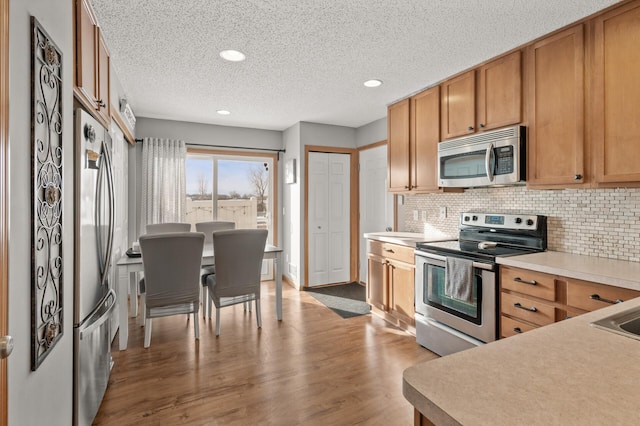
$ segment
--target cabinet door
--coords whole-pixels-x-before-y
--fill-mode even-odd
[[[479,67],[478,80],[478,130],[487,130],[518,123],[522,121],[522,85],[521,52],[517,51],[506,56]]]
[[[408,98],[388,107],[388,189],[392,192],[407,192],[410,188],[410,176],[409,163],[410,159],[409,140],[409,118],[410,120],[409,112],[410,106]]]
[[[411,116],[411,163],[412,189],[416,191],[433,191],[438,190],[437,177],[437,149],[440,138],[440,88],[436,86],[412,97],[410,110]]]
[[[368,262],[367,295],[367,302],[373,306],[384,311],[387,311],[387,264],[385,259],[377,256],[368,255]]]
[[[394,316],[407,323],[411,324],[415,324],[414,315],[415,311],[414,304],[414,294],[415,268],[414,266],[403,262],[389,261],[389,281],[390,303],[389,309]]]
[[[640,4],[634,2],[597,17],[594,22],[593,55],[594,60],[593,77],[594,100],[590,103],[593,112],[591,118],[594,124],[592,132],[595,149],[596,178],[598,182],[607,183],[640,182],[640,142],[638,138],[640,131],[640,53]]]
[[[583,26],[579,25],[533,44],[527,51],[529,120],[528,163],[528,185],[564,185],[584,182],[585,145],[584,130],[584,47]]]
[[[76,0],[76,73],[76,86],[82,93],[87,100],[92,103],[95,109],[97,106],[96,101],[98,88],[96,84],[97,80],[96,57],[96,48],[97,44],[96,39],[98,32],[95,19],[89,5],[86,0]]]
[[[106,120],[110,122],[110,58],[104,38],[98,28],[97,60],[98,80],[97,103],[98,111],[103,114]]]
[[[450,80],[446,81],[441,84],[441,130],[443,138],[449,138],[474,133],[475,129],[475,70],[472,70]]]

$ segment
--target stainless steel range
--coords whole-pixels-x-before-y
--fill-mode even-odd
[[[547,240],[546,216],[536,215],[520,215],[474,212],[461,214],[459,240],[430,243],[418,243],[415,252],[416,275],[415,280],[415,303],[416,337],[419,344],[442,356],[496,340],[498,336],[498,266],[495,260],[497,256],[510,256],[537,252],[546,250]]]

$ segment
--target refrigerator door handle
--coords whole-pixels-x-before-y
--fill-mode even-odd
[[[80,326],[79,333],[80,340],[82,340],[84,335],[89,335],[100,326],[110,319],[111,315],[110,315],[113,310],[116,303],[116,294],[114,290],[110,289],[106,296],[101,300],[93,311],[89,315],[82,325]]]
[[[115,223],[115,192],[111,158],[111,154],[107,145],[104,145],[104,152],[107,165],[107,170],[106,168],[109,200],[109,216],[107,250],[105,261],[105,277],[110,269],[111,258],[113,250]]]
[[[96,186],[96,192],[94,216],[96,239],[98,256],[98,260],[100,272],[100,284],[103,285],[106,279],[106,269],[105,257],[102,248],[102,239],[101,230],[102,226],[101,217],[103,192],[102,190],[105,168],[107,165],[105,160],[104,149],[105,144],[102,142],[102,148],[101,157],[99,165]]]

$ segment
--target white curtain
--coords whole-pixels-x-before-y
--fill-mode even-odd
[[[141,233],[145,232],[147,224],[171,222],[184,222],[186,207],[186,179],[185,174],[186,152],[186,145],[184,141],[153,138],[144,138],[142,158],[142,178]]]

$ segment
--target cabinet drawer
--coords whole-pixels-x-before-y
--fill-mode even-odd
[[[533,296],[551,301],[555,301],[555,279],[553,275],[543,273],[529,270],[502,266],[500,269],[500,282],[502,288]]]
[[[501,320],[501,337],[505,338],[531,330],[537,328],[536,326],[529,324],[502,315]]]
[[[505,293],[501,293],[501,313],[536,324],[541,326],[550,324],[555,322],[555,307],[547,304],[524,297],[512,294]]]
[[[369,253],[375,254],[386,258],[408,263],[412,265],[415,263],[414,258],[414,248],[400,245],[372,240],[369,240]]]
[[[587,311],[593,311],[608,306],[640,296],[640,292],[638,291],[595,283],[585,281],[570,279],[567,286],[567,305]]]

